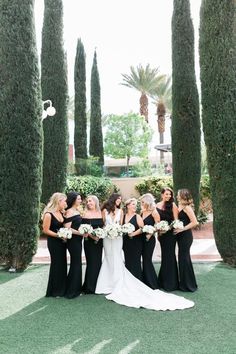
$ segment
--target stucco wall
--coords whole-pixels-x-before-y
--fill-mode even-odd
[[[132,197],[139,197],[139,193],[135,190],[135,185],[139,183],[142,179],[143,178],[112,178],[112,182],[117,185],[120,190],[122,197],[123,200],[125,200]]]

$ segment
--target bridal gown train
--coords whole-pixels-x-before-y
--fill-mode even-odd
[[[122,245],[123,239],[120,237],[116,239],[110,239],[106,238],[103,240],[104,252],[104,258],[97,282],[95,293],[100,294],[108,294],[106,298],[122,305],[137,308],[143,308],[160,311],[183,309],[194,307],[194,302],[173,294],[166,293],[159,290],[153,290],[137,279],[125,268],[122,251]],[[106,213],[106,224],[109,224],[119,222],[120,218],[120,213],[118,213],[113,220],[110,215]]]

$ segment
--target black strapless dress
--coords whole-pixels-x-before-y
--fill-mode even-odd
[[[180,280],[179,289],[183,291],[188,291],[193,292],[197,290],[197,285],[195,276],[191,259],[190,254],[190,248],[193,241],[193,237],[191,229],[190,229],[177,234],[178,252],[178,256],[179,276]],[[187,214],[182,209],[179,214],[179,220],[183,221],[184,226],[189,224],[190,220]]]
[[[84,293],[89,294],[94,294],[95,292],[97,280],[100,270],[102,262],[103,240],[101,239],[96,243],[92,238],[88,237],[87,240],[84,240],[84,248],[86,260],[86,269],[84,283],[82,288]],[[84,218],[82,220],[82,224],[90,224],[94,229],[99,227],[102,228],[104,224],[102,218],[96,218],[92,219]]]
[[[82,241],[83,237],[78,235],[73,234],[71,239],[67,240],[67,248],[69,252],[70,256],[70,266],[66,284],[66,290],[65,297],[70,298],[74,298],[80,295],[82,291]],[[83,218],[79,215],[75,215],[65,219],[64,223],[68,223],[71,222],[71,228],[77,230],[80,226]]]
[[[138,279],[142,281],[143,280],[142,269],[141,261],[142,251],[143,246],[142,235],[141,234],[139,235],[129,239],[128,235],[124,235],[123,238],[123,248],[126,268],[130,271],[130,273]],[[139,228],[136,215],[135,215],[130,219],[129,223],[131,223],[135,228],[136,232]]]
[[[161,265],[160,270],[158,276],[158,287],[167,291],[171,291],[179,289],[178,272],[176,257],[175,253],[176,245],[176,237],[171,229],[169,231],[159,236],[159,240],[161,248]],[[161,220],[166,220],[169,224],[173,221],[173,217],[165,210],[157,208]]]
[[[46,297],[61,297],[65,295],[66,288],[67,270],[66,244],[66,242],[64,242],[59,238],[48,236],[47,239],[47,245],[49,250],[51,261],[49,273],[48,285],[47,286]],[[59,229],[63,227],[63,222],[65,221],[61,222],[50,212],[51,217],[51,221],[50,230],[57,233]]]
[[[143,264],[143,282],[148,286],[153,289],[157,289],[158,287],[158,280],[157,276],[152,260],[152,258],[156,243],[156,239],[154,235],[148,240],[150,241],[146,241],[146,236],[145,232],[142,236],[143,240],[142,256]],[[151,214],[149,215],[143,219],[144,225],[149,225],[154,226],[155,222],[155,221],[152,215]]]

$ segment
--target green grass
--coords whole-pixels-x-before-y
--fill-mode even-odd
[[[195,307],[191,309],[165,312],[128,308],[107,300],[101,295],[85,295],[73,300],[48,298],[44,298],[49,266],[33,266],[23,273],[19,274],[9,274],[0,270],[0,354],[7,354],[69,354],[73,353],[106,354],[148,353],[167,354],[206,354],[232,354],[236,353],[236,338],[235,334],[236,320],[236,270],[220,263],[213,263],[209,264],[194,264],[199,286],[199,290],[195,293],[185,293],[184,296],[195,302]],[[175,292],[177,294],[183,295],[183,293]]]

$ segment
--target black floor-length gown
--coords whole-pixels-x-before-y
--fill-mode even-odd
[[[193,237],[191,229],[190,229],[177,234],[178,252],[179,279],[180,280],[179,287],[180,290],[193,292],[197,290],[197,285],[195,276],[191,259],[190,254],[190,248],[193,241]],[[184,226],[190,223],[190,220],[187,214],[182,209],[179,214],[179,220],[183,221]]]
[[[179,289],[178,272],[176,257],[175,253],[176,245],[176,237],[171,229],[165,233],[159,236],[159,240],[161,248],[161,265],[158,276],[158,287],[167,291],[171,291]],[[168,211],[157,208],[161,220],[166,220],[170,224],[173,220],[173,218]]]
[[[142,279],[143,281],[141,260],[142,252],[143,245],[142,234],[130,238],[127,234],[123,236],[123,248],[126,268],[130,271],[130,273],[138,279],[142,281]],[[137,218],[136,214],[130,219],[129,223],[130,223],[135,226],[135,231],[139,230],[139,226],[137,222]]]
[[[143,233],[142,237],[143,239],[142,257],[143,263],[143,282],[148,286],[153,289],[157,289],[158,287],[158,281],[157,276],[152,260],[152,258],[156,243],[156,239],[154,235],[150,237],[150,238],[147,242],[146,237],[146,233]],[[144,225],[149,225],[154,226],[155,222],[154,217],[150,214],[145,218],[143,219]]]
[[[89,294],[94,294],[95,292],[97,280],[100,270],[102,263],[103,241],[101,238],[97,243],[92,238],[88,237],[84,242],[84,248],[86,260],[86,269],[84,283],[82,288],[84,293]],[[82,224],[89,224],[95,229],[99,227],[102,228],[104,224],[102,218],[92,218],[94,219],[82,218]]]
[[[59,238],[48,236],[47,239],[47,245],[49,250],[51,261],[49,273],[48,286],[47,285],[46,297],[61,297],[65,295],[66,287],[67,269],[66,246],[66,242]],[[63,227],[63,222],[65,221],[61,222],[50,212],[51,218],[50,230],[57,233],[59,229]]]
[[[81,260],[82,254],[82,241],[83,237],[72,233],[72,238],[67,241],[67,248],[69,252],[70,256],[70,265],[69,272],[67,276],[66,289],[65,297],[70,298],[74,298],[80,295],[82,291],[82,258]],[[68,223],[71,222],[71,228],[77,230],[80,226],[83,218],[79,215],[75,215],[65,219],[64,223]]]

